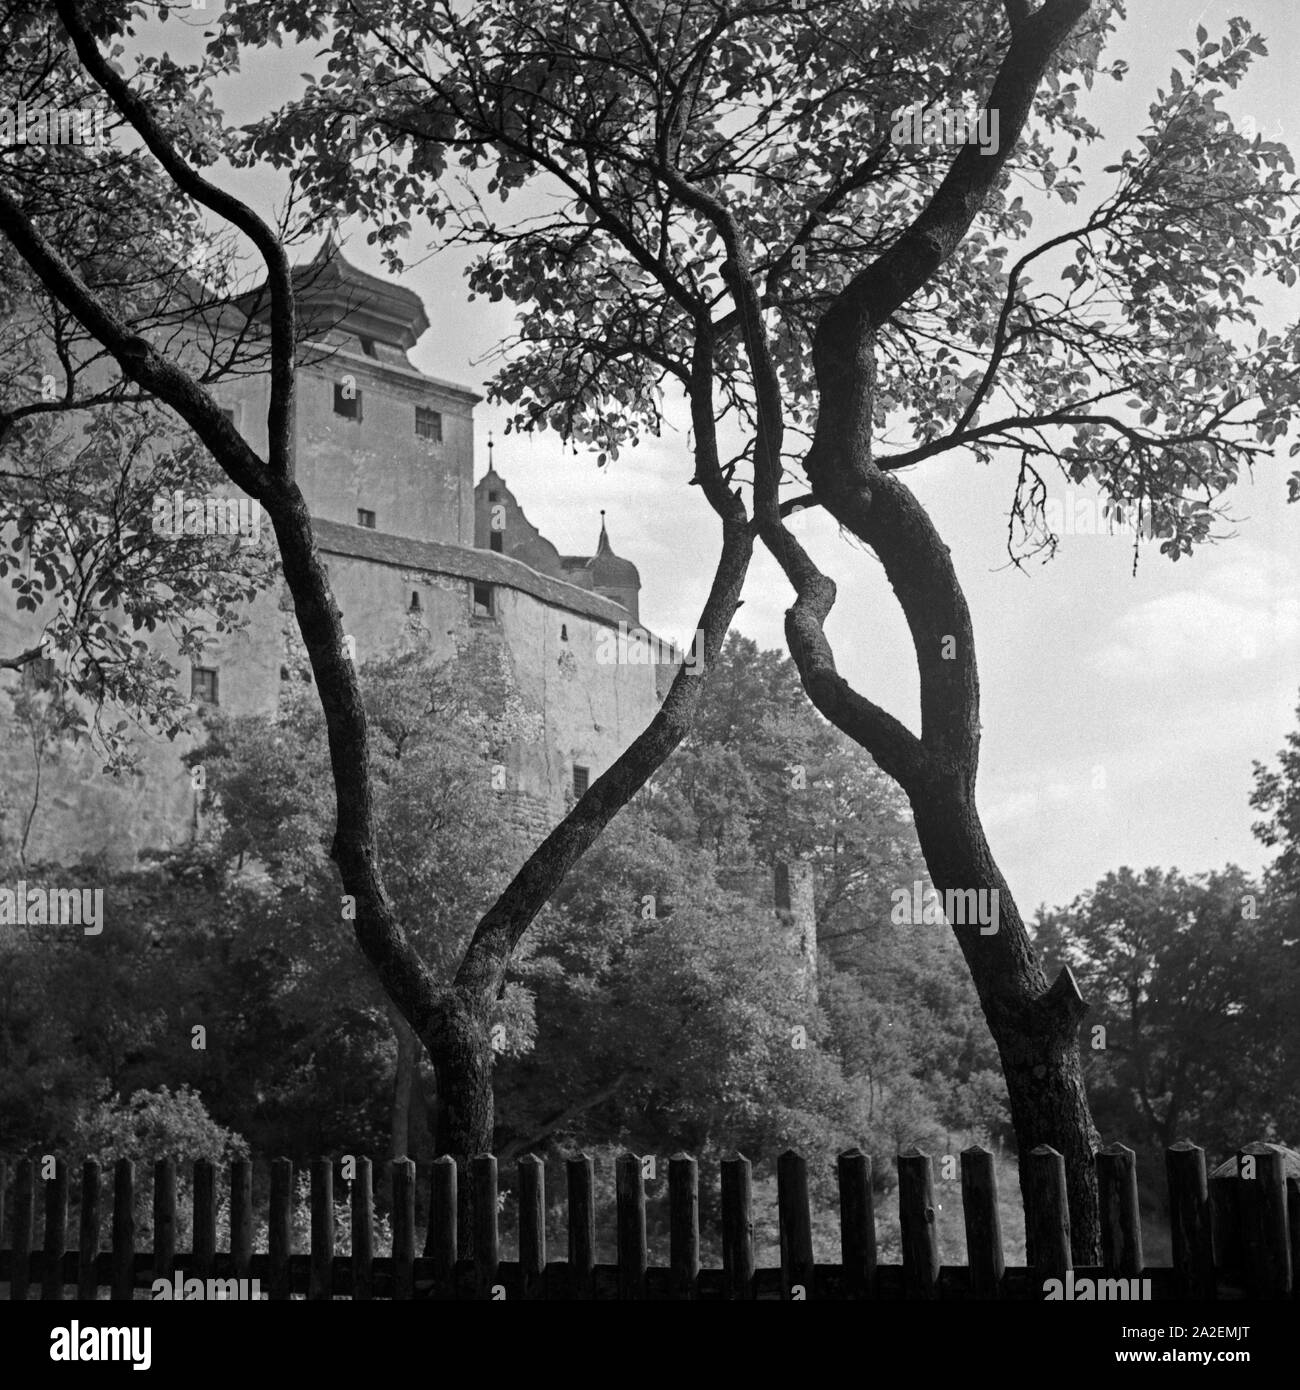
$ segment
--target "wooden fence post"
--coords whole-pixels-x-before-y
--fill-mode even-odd
[[[1288,1176],[1286,1180],[1286,1193],[1292,1276],[1293,1295],[1300,1298],[1300,1179],[1294,1176]]]
[[[81,1205],[79,1226],[77,1298],[82,1301],[93,1301],[97,1299],[97,1284],[96,1263],[100,1241],[100,1166],[97,1160],[88,1159],[83,1162],[81,1189]]]
[[[245,1159],[232,1160],[230,1171],[230,1251],[233,1277],[246,1280],[250,1274],[253,1240],[252,1179],[252,1161]]]
[[[669,1193],[670,1261],[672,1296],[679,1300],[693,1300],[698,1296],[699,1256],[699,1215],[698,1164],[694,1157],[681,1151],[669,1159]]]
[[[164,1158],[155,1162],[152,1200],[153,1214],[153,1280],[164,1279],[172,1281],[175,1264],[176,1220],[176,1168],[174,1159]]]
[[[530,1301],[545,1299],[547,1261],[545,1187],[545,1163],[537,1156],[531,1153],[523,1156],[517,1163],[517,1176],[519,1199],[519,1263],[522,1299]]]
[[[616,1159],[616,1203],[618,1295],[621,1300],[636,1300],[644,1298],[647,1262],[645,1201],[644,1185],[640,1156],[625,1152]]]
[[[1139,1277],[1144,1267],[1135,1152],[1124,1145],[1117,1143],[1101,1148],[1095,1155],[1102,1240],[1102,1264],[1106,1270],[1127,1277]]]
[[[961,1153],[961,1185],[971,1294],[975,1299],[992,1300],[1000,1299],[1005,1268],[994,1154],[978,1145],[972,1145]]]
[[[1064,1157],[1048,1145],[1039,1145],[1027,1155],[1028,1170],[1026,1228],[1033,1297],[1040,1300],[1044,1297],[1046,1281],[1056,1279],[1063,1283],[1072,1265]]]
[[[738,1153],[721,1161],[722,1241],[725,1291],[728,1300],[749,1300],[755,1298],[752,1198],[752,1165],[748,1159]]]
[[[813,1252],[806,1160],[792,1150],[787,1150],[778,1156],[777,1167],[782,1286],[783,1298],[788,1301],[809,1301],[815,1297],[815,1264]]]
[[[905,1298],[930,1300],[938,1298],[940,1266],[931,1158],[916,1147],[898,1154],[899,1205]]]
[[[42,1300],[47,1301],[61,1301],[63,1297],[63,1258],[67,1245],[68,1194],[68,1173],[65,1161],[59,1156],[55,1161],[55,1175],[45,1180],[44,1223],[44,1265],[42,1285]]]
[[[1286,1298],[1291,1292],[1292,1276],[1286,1200],[1284,1151],[1275,1144],[1253,1143],[1243,1147],[1238,1156],[1238,1203],[1245,1254],[1248,1297],[1260,1299]]]
[[[197,1159],[193,1165],[192,1270],[186,1272],[205,1280],[213,1276],[215,1262],[217,1198],[215,1162],[207,1159]]]
[[[356,1171],[351,1193],[351,1234],[352,1298],[356,1301],[371,1301],[374,1294],[373,1261],[374,1257],[374,1222],[372,1161],[365,1156],[356,1159]]]
[[[409,1302],[414,1296],[415,1226],[415,1164],[409,1157],[392,1160],[393,1283],[393,1298]]]
[[[17,1163],[13,1201],[13,1221],[10,1300],[24,1301],[28,1299],[30,1286],[30,1254],[32,1246],[34,1215],[34,1164],[31,1158],[22,1158]]]
[[[875,1291],[877,1255],[870,1158],[855,1146],[837,1155],[837,1173],[839,1196],[842,1270],[846,1297],[856,1300],[871,1298]]]
[[[491,1301],[495,1298],[499,1283],[500,1252],[498,1214],[498,1181],[497,1162],[494,1155],[487,1153],[474,1156],[471,1162],[474,1230],[473,1249],[475,1292],[479,1299]]]
[[[574,1299],[593,1300],[595,1292],[595,1218],[593,1198],[594,1164],[590,1155],[581,1154],[566,1161],[569,1298]]]
[[[133,1297],[135,1273],[134,1165],[130,1159],[119,1159],[115,1166],[112,1235],[112,1276],[111,1297],[112,1301],[131,1301]]]
[[[459,1177],[456,1161],[449,1155],[443,1155],[433,1161],[431,1175],[430,1221],[431,1225],[434,1293],[439,1300],[454,1298],[455,1267],[458,1255]]]
[[[310,1192],[311,1214],[310,1269],[308,1295],[309,1301],[331,1301],[333,1293],[333,1266],[335,1246],[335,1229],[333,1195],[333,1161],[329,1158],[317,1158],[311,1162],[311,1181]]]
[[[1166,1171],[1169,1200],[1174,1288],[1178,1297],[1186,1299],[1213,1299],[1216,1295],[1215,1258],[1212,1236],[1211,1209],[1204,1150],[1186,1141],[1179,1141],[1166,1150]]]
[[[293,1164],[286,1156],[272,1161],[268,1219],[268,1268],[269,1296],[271,1300],[283,1301],[290,1299],[292,1290],[292,1232]]]

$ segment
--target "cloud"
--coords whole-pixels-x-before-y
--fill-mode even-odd
[[[1185,588],[1145,601],[1117,621],[1112,639],[1094,651],[1089,664],[1100,674],[1113,682],[1158,682],[1196,674],[1198,681],[1217,673],[1240,674],[1254,662],[1297,665],[1284,659],[1300,655],[1300,580],[1260,553],[1245,556],[1240,549],[1235,558],[1198,577],[1197,589]]]

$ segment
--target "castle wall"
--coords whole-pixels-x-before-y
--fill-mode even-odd
[[[355,636],[358,662],[387,652],[422,651],[435,663],[462,651],[472,664],[476,683],[499,703],[509,699],[523,728],[505,758],[507,789],[523,797],[525,824],[549,829],[562,814],[576,764],[587,768],[593,781],[652,719],[658,707],[653,667],[598,662],[599,632],[612,628],[617,621],[548,602],[520,588],[498,582],[491,585],[492,616],[473,615],[473,579],[433,572],[415,564],[379,564],[322,547],[347,631]],[[480,552],[465,555],[467,570],[474,560],[497,562],[498,575],[510,562]],[[528,573],[514,565],[509,572],[517,583],[528,582]],[[420,594],[420,612],[411,612],[411,597]],[[593,607],[604,601],[593,597],[586,602]]]
[[[503,814],[538,838],[551,829],[565,809],[575,764],[587,768],[593,781],[651,720],[658,706],[654,667],[599,663],[598,634],[615,626],[619,609],[597,596],[567,589],[579,611],[553,601],[568,588],[497,555],[407,542],[369,532],[318,523],[320,549],[359,663],[392,653],[419,652],[433,665],[458,656],[469,663],[475,686],[497,705],[509,704],[520,733],[504,754],[506,789]],[[63,747],[42,762],[42,795],[29,847],[29,858],[85,859],[99,856],[118,866],[131,863],[144,848],[174,846],[195,833],[195,796],[182,758],[202,739],[201,710],[197,705],[193,730],[171,741],[159,736],[140,739],[142,776],[118,779],[103,777],[97,756]],[[274,714],[287,681],[300,681],[310,670],[284,586],[276,584],[253,601],[246,630],[212,638],[203,662],[217,669],[220,710],[233,715]],[[12,841],[32,794],[37,765],[16,729],[4,730],[6,836]],[[21,650],[40,628],[7,603],[0,606],[0,650]],[[481,574],[491,580],[492,616],[474,616],[474,584]],[[167,641],[159,649],[180,670],[179,687],[188,693],[189,668]],[[0,684],[17,685],[18,673],[4,672]],[[372,557],[392,551],[394,564]],[[345,542],[363,554],[343,553]]]
[[[408,365],[400,333],[365,352],[358,337],[337,327],[324,331],[321,347],[333,355],[297,369],[294,470],[312,513],[318,543],[359,662],[384,654],[419,650],[435,663],[458,655],[469,661],[475,685],[509,703],[521,730],[506,752],[506,816],[540,837],[560,818],[572,791],[575,764],[595,779],[650,721],[659,705],[658,667],[598,662],[598,637],[629,617],[617,603],[569,580],[557,553],[518,512],[515,540],[535,540],[537,567],[476,546],[476,514],[473,481],[473,391],[425,376]],[[61,746],[41,764],[42,792],[28,858],[74,860],[99,856],[120,867],[148,848],[173,846],[196,833],[196,797],[182,759],[202,738],[202,707],[196,704],[191,730],[175,739],[140,737],[141,776],[109,780],[91,751]],[[278,583],[253,601],[245,631],[212,639],[202,665],[216,668],[222,713],[273,715],[289,682],[302,681],[308,668],[291,606]],[[31,801],[38,769],[4,702],[0,702],[0,804],[11,843]],[[250,374],[231,377],[213,390],[251,447],[265,457],[269,377]],[[0,603],[0,651],[20,651],[39,635],[42,615],[19,614],[9,600]],[[335,412],[335,387],[347,378],[360,397],[359,420]],[[150,640],[177,669],[181,692],[190,694],[191,671],[164,635]],[[416,406],[441,414],[441,440],[416,435]],[[374,513],[374,530],[357,525],[359,509]],[[491,613],[476,612],[476,599],[489,590]],[[0,672],[0,687],[21,683],[17,672]],[[374,327],[376,333],[393,327],[377,309]],[[395,298],[383,313],[402,310]]]

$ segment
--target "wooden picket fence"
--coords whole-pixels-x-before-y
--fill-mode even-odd
[[[282,1157],[271,1164],[267,1252],[253,1252],[253,1163],[239,1160],[229,1167],[229,1251],[217,1251],[218,1169],[203,1159],[193,1165],[193,1250],[176,1252],[176,1163],[167,1158],[154,1166],[152,1251],[136,1251],[135,1232],[136,1166],[125,1158],[114,1164],[110,1247],[101,1249],[101,1167],[91,1160],[82,1167],[78,1249],[68,1250],[69,1173],[61,1159],[45,1180],[31,1158],[15,1164],[10,1205],[11,1247],[0,1251],[0,1278],[14,1299],[62,1299],[73,1286],[79,1299],[94,1299],[105,1286],[114,1300],[128,1300],[181,1270],[185,1278],[256,1279],[270,1299],[602,1299],[1014,1299],[1041,1300],[1047,1279],[1064,1279],[1071,1266],[1064,1160],[1044,1146],[1026,1155],[1028,1268],[1004,1265],[994,1156],[976,1145],[960,1154],[960,1176],[968,1254],[966,1266],[940,1266],[932,1160],[916,1149],[897,1157],[902,1264],[878,1264],[871,1159],[855,1148],[837,1158],[842,1262],[815,1263],[806,1159],[790,1151],[777,1164],[780,1268],[755,1269],[751,1164],[743,1156],[721,1161],[722,1268],[700,1268],[698,1162],[682,1154],[668,1161],[670,1261],[666,1269],[648,1265],[643,1161],[630,1153],[616,1160],[617,1264],[597,1264],[593,1159],[566,1159],[567,1261],[547,1260],[544,1162],[531,1154],[517,1162],[518,1260],[501,1259],[497,1159],[487,1154],[471,1161],[474,1259],[457,1261],[458,1172],[450,1157],[433,1162],[430,1198],[431,1258],[416,1257],[416,1169],[409,1158],[392,1162],[392,1256],[375,1257],[373,1164],[358,1158],[350,1190],[351,1254],[335,1255],[334,1159],[310,1163],[311,1251],[292,1251],[293,1164]],[[1294,1297],[1293,1270],[1300,1265],[1300,1181],[1286,1169],[1286,1151],[1269,1144],[1251,1144],[1209,1179],[1203,1149],[1183,1142],[1166,1151],[1174,1264],[1167,1268],[1144,1267],[1134,1152],[1118,1144],[1095,1155],[1102,1211],[1103,1265],[1073,1270],[1073,1279],[1149,1279],[1152,1299]],[[44,1248],[32,1249],[37,1185],[44,1187]],[[0,1239],[5,1228],[6,1165],[0,1160]]]

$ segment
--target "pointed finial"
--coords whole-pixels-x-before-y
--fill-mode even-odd
[[[598,543],[598,554],[608,551],[610,547],[607,533],[605,520],[606,514],[605,509],[601,509],[600,513],[601,517],[601,528]]]
[[[333,259],[341,250],[338,233],[338,218],[331,218],[327,224],[325,237],[317,254],[317,260],[321,262],[327,262]]]

